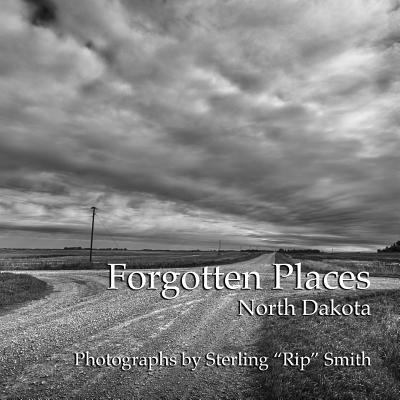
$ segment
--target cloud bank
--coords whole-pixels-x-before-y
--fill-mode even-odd
[[[0,17],[0,213],[0,247],[54,247],[86,243],[90,230],[90,206],[99,206],[96,239],[98,246],[119,244],[131,248],[211,248],[221,239],[226,247],[305,247],[348,249],[374,249],[398,239],[400,182],[399,165],[400,143],[399,120],[400,88],[400,4],[392,1],[254,1],[84,0],[4,0]]]

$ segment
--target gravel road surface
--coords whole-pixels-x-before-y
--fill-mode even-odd
[[[203,361],[206,354],[210,352],[223,355],[232,355],[245,352],[249,355],[257,355],[256,343],[262,332],[263,320],[266,316],[238,316],[238,299],[262,302],[286,296],[305,295],[307,291],[293,291],[293,281],[285,282],[284,291],[271,291],[273,254],[266,254],[249,261],[221,267],[222,271],[258,271],[262,276],[264,290],[253,291],[237,290],[203,290],[183,291],[176,299],[166,300],[161,298],[159,290],[146,290],[132,291],[122,282],[118,284],[118,291],[106,290],[109,283],[109,270],[83,271],[29,271],[35,276],[46,281],[53,287],[53,291],[46,297],[0,314],[0,399],[59,399],[68,398],[91,399],[99,398],[122,399],[246,399],[257,389],[252,378],[252,367],[206,366]],[[200,356],[202,360],[193,372],[188,366],[156,366],[150,371],[144,364],[124,371],[119,367],[95,366],[75,365],[75,353],[86,353],[92,357],[120,356],[143,357],[160,356],[159,351],[165,357],[176,356],[179,364],[182,352],[190,356]],[[400,280],[377,278],[372,280],[371,289],[400,288]],[[202,268],[191,269],[200,273]]]

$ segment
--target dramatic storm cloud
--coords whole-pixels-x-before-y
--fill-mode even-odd
[[[157,0],[4,0],[0,16],[0,211],[0,247],[55,247],[86,244],[90,230],[90,206],[99,207],[95,238],[98,246],[117,245],[132,248],[211,248],[221,240],[226,247],[302,247],[356,249],[373,249],[399,239],[400,155],[399,109],[400,99],[400,3],[390,1],[283,1],[203,0],[179,1]]]

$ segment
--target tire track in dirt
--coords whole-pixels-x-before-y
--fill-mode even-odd
[[[206,301],[213,297],[212,308],[219,309],[215,304],[221,296],[218,292],[196,290],[192,292],[184,292],[177,299],[166,302],[151,291],[132,292],[126,289],[114,292],[106,291],[108,274],[104,271],[62,271],[58,273],[41,271],[34,274],[54,285],[54,291],[45,299],[29,304],[2,318],[0,332],[9,333],[1,338],[2,356],[3,396],[18,394],[19,397],[43,396],[50,393],[59,398],[71,395],[70,386],[85,388],[85,397],[98,392],[98,381],[109,375],[120,375],[120,371],[110,370],[103,372],[87,368],[83,371],[73,365],[72,351],[89,350],[97,351],[101,354],[108,353],[132,354],[132,350],[143,348],[143,355],[151,354],[153,348],[177,350],[185,339],[180,340],[183,332],[189,332],[188,327],[196,327],[200,304],[201,314],[210,316],[211,304]],[[199,332],[198,327],[196,332],[189,333],[188,337],[197,336]],[[74,394],[78,396],[80,389]]]

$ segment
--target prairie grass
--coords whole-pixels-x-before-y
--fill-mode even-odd
[[[40,298],[44,295],[49,288],[47,283],[32,276],[27,274],[17,274],[2,272],[0,275],[0,308],[10,305]]]
[[[356,301],[369,304],[371,308],[371,316],[302,316],[299,303],[295,316],[269,316],[265,318],[264,328],[258,346],[259,353],[271,355],[271,353],[283,351],[297,352],[301,355],[310,355],[313,351],[322,355],[329,352],[342,356],[363,351],[371,358],[371,366],[363,367],[342,367],[324,366],[322,357],[314,361],[303,371],[293,367],[284,367],[280,359],[272,359],[269,371],[263,375],[257,372],[255,378],[259,389],[253,397],[263,399],[374,399],[400,399],[400,293],[396,291],[371,293],[344,298],[338,296],[337,301],[343,303]],[[322,302],[329,300],[325,294],[317,297],[317,301]],[[292,303],[296,304],[294,298]]]
[[[351,271],[355,273],[362,271],[368,271],[371,276],[392,277],[400,277],[400,253],[316,253],[290,253],[290,255],[282,253],[277,253],[278,257],[288,260],[283,262],[294,263],[301,262],[303,272],[314,271],[320,272],[337,271]]]
[[[215,251],[122,251],[93,250],[93,263],[88,262],[89,252],[85,250],[72,251],[48,249],[18,249],[12,250],[0,249],[0,270],[64,270],[97,269],[107,268],[107,263],[126,263],[128,268],[139,269],[151,268],[155,269],[188,268],[200,267],[208,265],[219,265],[245,261],[260,255],[264,252],[250,251],[222,251],[219,253]]]

